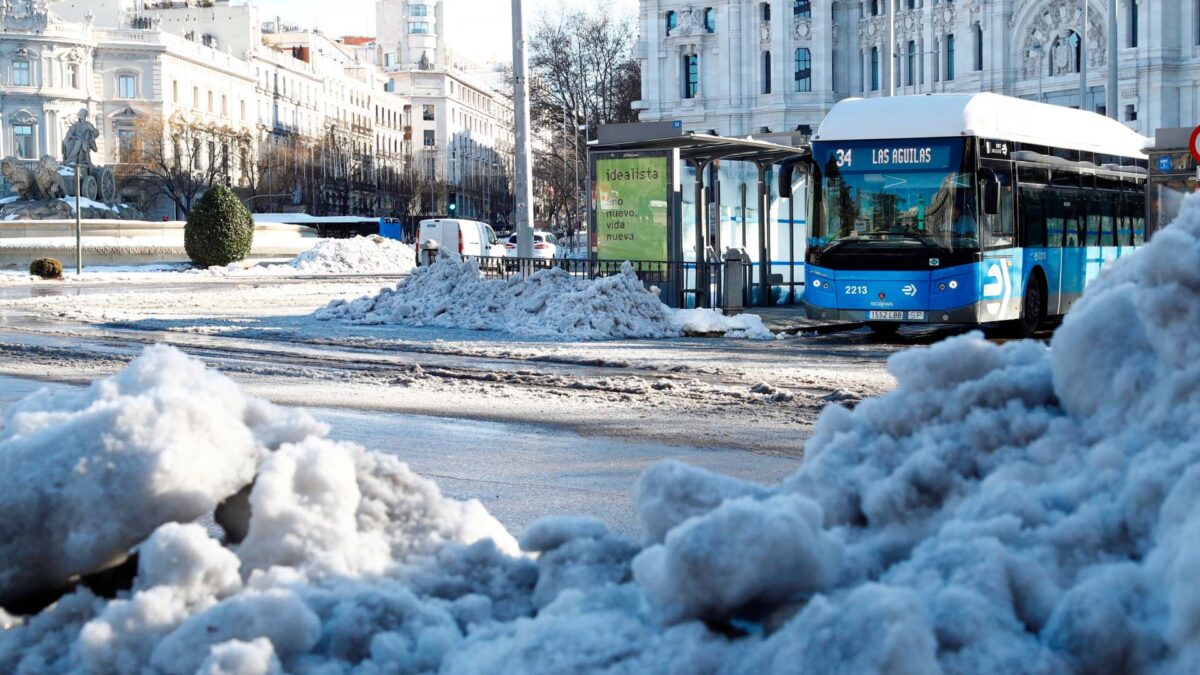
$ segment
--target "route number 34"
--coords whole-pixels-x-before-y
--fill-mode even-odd
[[[839,167],[851,167],[853,162],[853,150],[844,150],[840,149],[836,151],[836,165]]]

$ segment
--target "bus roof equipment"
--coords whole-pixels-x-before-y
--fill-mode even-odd
[[[848,141],[872,139],[916,139],[967,136],[1066,148],[1127,157],[1143,157],[1151,141],[1119,122],[1095,113],[989,93],[969,94],[935,94],[867,99],[847,99],[836,104],[819,128],[813,141]]]

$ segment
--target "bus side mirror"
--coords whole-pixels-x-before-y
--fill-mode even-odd
[[[792,195],[792,187],[795,165],[790,163],[782,164],[778,173],[778,191],[780,199],[790,199]]]

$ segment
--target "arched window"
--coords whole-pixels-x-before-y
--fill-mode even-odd
[[[666,19],[665,23],[668,37],[674,29],[678,26],[678,14],[674,11],[668,11],[666,14]]]
[[[698,93],[699,82],[698,55],[694,54],[690,54],[683,57],[684,77],[684,84],[683,97],[686,99],[691,99],[696,97]]]
[[[1128,48],[1137,48],[1139,45],[1138,41],[1139,19],[1138,13],[1139,9],[1137,0],[1127,0],[1127,10],[1126,15],[1128,18],[1128,35],[1126,44]]]
[[[906,61],[905,76],[905,86],[914,86],[916,66],[916,42],[910,40],[907,44],[907,48],[905,56]]]
[[[951,34],[946,37],[946,80],[951,81],[955,79],[956,36]]]
[[[879,51],[878,47],[872,47],[871,52],[871,91],[879,91],[879,85],[880,73],[879,69],[880,65]]]
[[[983,33],[981,24],[977,23],[973,26],[974,48],[974,61],[973,65],[975,71],[983,71],[984,50],[983,41]]]
[[[811,53],[808,48],[799,48],[795,50],[794,64],[795,92],[812,92],[812,64]]]
[[[762,54],[762,82],[761,93],[768,94],[772,93],[771,70],[771,51],[764,51]]]

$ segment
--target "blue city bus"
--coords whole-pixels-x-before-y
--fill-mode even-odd
[[[1003,324],[1026,336],[1035,333],[1048,319],[1065,314],[1108,263],[1137,249],[1146,239],[1146,139],[1117,122],[1091,113],[991,94],[918,96],[844,101],[835,106],[814,138],[806,267],[805,309],[809,318],[863,322],[885,334],[904,324]]]

